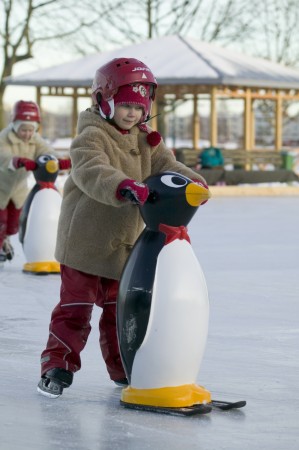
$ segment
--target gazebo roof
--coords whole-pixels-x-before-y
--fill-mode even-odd
[[[299,71],[270,61],[252,57],[247,55],[223,48],[217,45],[182,37],[177,35],[172,35],[149,40],[133,45],[106,52],[93,54],[67,63],[50,67],[22,75],[5,78],[5,83],[11,85],[61,87],[90,87],[95,71],[102,65],[114,58],[121,57],[132,57],[142,60],[152,69],[160,85],[204,85],[288,89],[299,89]]]

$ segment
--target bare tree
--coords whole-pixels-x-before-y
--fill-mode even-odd
[[[252,41],[251,52],[258,56],[280,63],[291,66],[298,66],[299,54],[298,26],[299,20],[299,2],[296,0],[263,0],[262,2],[258,0],[252,0],[250,13],[252,18],[252,25],[254,33]]]
[[[60,44],[60,51],[61,59],[64,59],[61,42],[71,37],[76,38],[74,37],[87,28],[89,30],[98,24],[98,13],[92,14],[94,1],[86,0],[48,0],[2,0],[0,3],[0,50],[2,53],[2,65],[0,62],[0,130],[4,124],[4,109],[3,100],[5,89],[4,78],[12,75],[15,65],[20,62],[29,59],[33,57],[33,53],[39,43],[45,42],[48,46],[52,43]],[[101,17],[105,17],[105,13],[119,7],[121,2],[105,0],[105,2],[97,1],[97,6],[101,11]],[[100,50],[100,44],[96,47]]]
[[[121,7],[111,10],[106,15],[105,20],[101,22],[101,29],[109,39],[111,44],[118,45],[125,42],[129,44],[160,36],[177,34],[184,35],[191,35],[205,41],[212,41],[216,40],[228,43],[245,37],[249,33],[250,29],[247,13],[248,9],[248,2],[244,0],[176,0],[169,1],[161,0],[127,0]],[[100,15],[99,8],[96,9]]]
[[[49,48],[56,48],[61,60],[65,51],[85,54],[94,51],[100,51],[109,47],[137,42],[162,35],[177,34],[185,35],[192,31],[195,36],[208,41],[219,40],[229,42],[246,34],[249,28],[243,17],[246,5],[246,0],[175,0],[171,1],[159,0],[135,0],[123,2],[116,0],[79,0],[12,0],[3,0],[0,4],[0,47],[3,57],[3,65],[0,64],[0,128],[4,124],[3,98],[5,90],[4,78],[12,75],[16,64],[22,61],[30,59],[37,50],[46,55]]]
[[[101,22],[101,29],[109,39],[110,43],[115,46],[121,43],[131,44],[160,36],[179,34],[183,36],[187,35],[207,42],[216,41],[226,45],[232,42],[243,40],[251,34],[251,22],[248,18],[248,0],[174,0],[170,1],[160,0],[127,0],[119,9],[107,12],[105,20]],[[75,43],[78,51],[86,52],[86,40]],[[176,108],[181,101],[174,98],[172,108]],[[165,113],[163,106],[159,111]],[[97,42],[93,36],[93,42]]]
[[[251,41],[251,45],[247,48],[253,55],[274,61],[287,66],[298,67],[299,55],[298,25],[299,21],[299,2],[296,0],[263,0],[262,2],[258,0],[252,0],[250,4],[250,12],[252,19],[252,26],[254,33]],[[268,122],[270,129],[273,124],[275,109],[275,105],[273,101],[267,100],[257,102],[256,108],[260,113]],[[294,102],[285,101],[283,104],[283,117],[284,125],[287,125],[291,122],[298,122],[299,113],[295,114],[291,113]]]
[[[0,50],[3,56],[0,66],[0,128],[3,123],[3,97],[5,89],[3,78],[12,75],[16,64],[29,59],[38,51],[46,55],[49,48],[56,48],[59,62],[64,59],[64,54],[85,54],[96,51],[106,50],[116,46],[125,45],[164,35],[179,34],[183,36],[187,35],[208,42],[217,41],[224,45],[233,45],[240,48],[242,44],[253,54],[255,45],[255,54],[289,64],[295,64],[299,54],[296,28],[299,16],[299,4],[297,0],[250,0],[176,0],[128,0],[124,2],[115,0],[29,0],[1,0],[0,5]]]

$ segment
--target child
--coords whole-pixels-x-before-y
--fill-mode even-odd
[[[42,154],[55,154],[54,150],[45,142],[37,132],[38,127],[41,120],[39,108],[37,104],[31,101],[26,101],[20,100],[14,105],[11,123],[4,129],[0,132],[0,262],[13,259],[13,249],[9,240],[9,236],[17,233],[19,225],[19,218],[21,210],[29,191],[27,184],[28,171],[34,170],[36,166],[35,159]],[[66,160],[62,160],[62,166],[66,168],[71,165]]]
[[[143,204],[147,199],[150,189],[141,181],[152,174],[167,170],[179,172],[201,183],[205,183],[201,176],[175,160],[171,151],[166,148],[158,132],[153,131],[144,123],[150,119],[151,104],[154,99],[157,83],[150,69],[143,62],[130,58],[116,58],[97,70],[92,87],[93,107],[81,113],[78,122],[78,133],[71,146],[72,171],[65,184],[56,248],[56,258],[61,264],[61,280],[60,303],[53,309],[50,326],[50,332],[46,348],[41,355],[41,379],[38,385],[38,393],[54,398],[62,394],[63,389],[71,385],[74,373],[81,368],[80,352],[84,349],[91,329],[90,320],[94,304],[103,308],[99,324],[101,350],[110,378],[118,385],[126,385],[127,381],[120,357],[116,329],[116,301],[121,273],[127,258],[144,225],[137,204]]]

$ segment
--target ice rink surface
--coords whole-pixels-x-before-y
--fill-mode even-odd
[[[207,415],[188,418],[127,410],[119,406],[120,390],[109,380],[98,345],[98,321],[101,309],[95,307],[92,320],[93,329],[82,357],[82,369],[75,376],[73,385],[58,399],[51,400],[37,394],[36,387],[39,380],[39,359],[46,342],[51,311],[59,300],[60,275],[37,276],[22,273],[24,258],[17,236],[12,239],[17,256],[0,271],[1,316],[0,325],[0,415],[0,450],[178,450],[187,449],[210,450],[298,450],[299,442],[299,197],[265,197],[227,198],[223,197],[212,199],[198,211],[189,226],[192,245],[205,273],[210,297],[210,320],[208,340],[198,382],[210,390],[214,399],[234,400],[247,399],[247,406],[241,410],[227,412],[215,411]]]

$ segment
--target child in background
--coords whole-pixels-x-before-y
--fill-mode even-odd
[[[13,259],[14,252],[8,236],[18,233],[20,213],[29,191],[27,184],[27,179],[29,175],[28,171],[34,170],[36,166],[35,159],[42,154],[50,154],[55,155],[55,152],[37,132],[41,119],[39,108],[37,104],[31,101],[26,101],[20,100],[14,105],[11,122],[7,127],[0,132],[0,262]],[[70,168],[70,160],[61,160],[60,166],[66,168]]]
[[[224,157],[223,157],[221,149],[214,147],[210,147],[205,149],[201,152],[199,157],[199,161],[203,169],[220,169],[224,167]]]
[[[146,124],[150,117],[151,106],[154,99],[157,83],[152,71],[141,61],[131,58],[116,58],[97,70],[92,87],[93,106],[80,114],[78,124],[78,134],[72,142],[70,153],[72,164],[71,173],[65,184],[56,247],[56,258],[61,264],[61,280],[60,301],[52,313],[48,342],[41,356],[41,379],[38,385],[38,392],[52,398],[60,396],[65,388],[71,385],[74,373],[81,368],[80,352],[84,349],[91,329],[90,320],[94,304],[103,308],[99,324],[101,350],[110,378],[118,385],[126,385],[127,381],[120,357],[116,328],[116,302],[121,273],[130,252],[144,226],[139,210],[136,206],[145,203],[149,194],[149,189],[142,181],[150,175],[169,170],[181,173],[205,186],[203,178],[197,173],[176,161],[171,151],[167,149],[159,133],[151,130]]]

